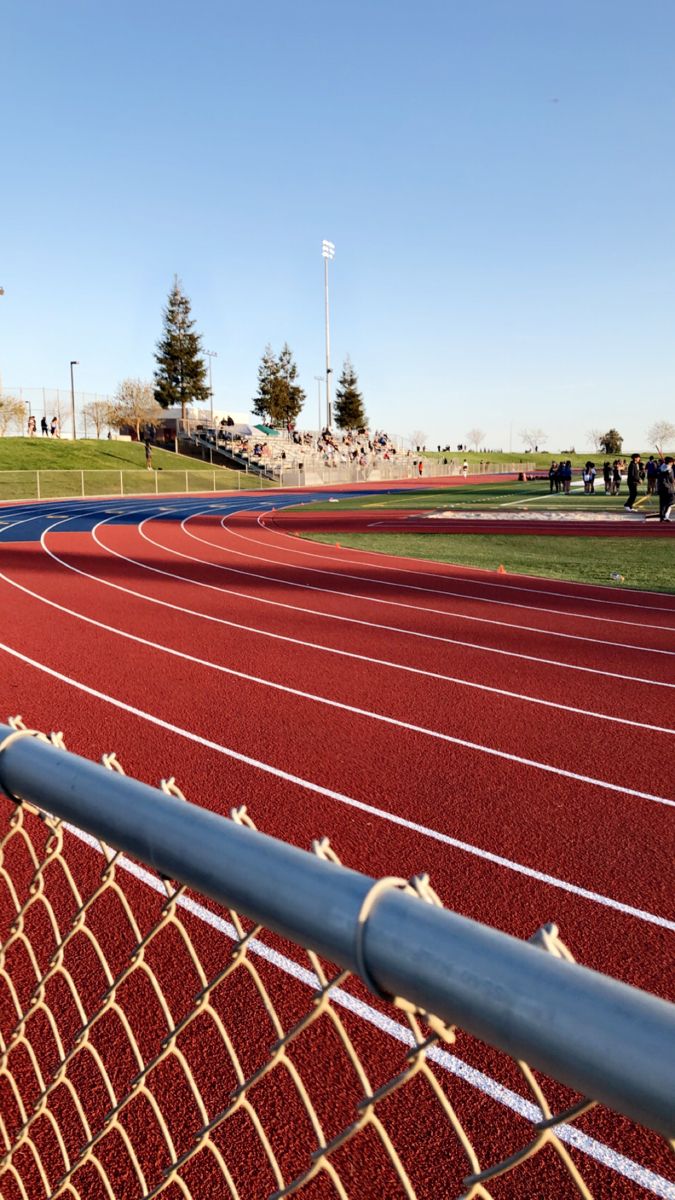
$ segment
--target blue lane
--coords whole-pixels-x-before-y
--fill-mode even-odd
[[[240,493],[211,498],[207,495],[188,497],[130,497],[91,501],[82,500],[46,501],[12,506],[0,507],[0,542],[38,542],[45,530],[55,522],[67,519],[68,532],[89,532],[101,519],[108,517],[113,524],[135,524],[148,517],[171,521],[201,512],[209,511],[219,515],[243,511],[278,509],[326,499],[329,494],[325,491],[309,492],[304,489],[295,493],[268,493],[243,497]],[[392,494],[406,490],[401,488],[391,488],[339,493],[340,499],[354,496]]]

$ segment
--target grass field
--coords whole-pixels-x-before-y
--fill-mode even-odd
[[[41,438],[0,438],[0,471],[41,470],[90,470],[111,469],[116,470],[145,469],[145,457],[144,446],[139,443],[102,439],[84,439],[76,441]],[[199,460],[176,455],[172,452],[153,448],[153,466],[168,469],[189,466],[190,470],[211,469],[209,464]]]
[[[625,483],[619,496],[606,496],[602,488],[593,495],[585,495],[581,487],[574,487],[569,495],[549,493],[548,484],[538,481],[523,483],[505,481],[493,483],[470,483],[447,487],[384,493],[380,496],[368,495],[342,498],[338,497],[341,507],[351,509],[410,510],[449,509],[516,509],[556,511],[620,512],[627,498]],[[654,498],[645,496],[643,487],[639,507],[645,512],[654,511],[657,506]],[[335,499],[313,505],[314,510],[335,510]]]
[[[551,461],[570,460],[574,468],[580,468],[589,460],[594,462],[598,469],[606,459],[611,461],[618,456],[584,450],[578,453],[541,449],[535,453],[524,452],[521,448],[510,451],[490,452],[460,451],[454,450],[438,452],[428,446],[425,455],[432,459],[446,459],[462,463],[466,459],[470,467],[481,462],[488,462],[501,466],[514,463],[526,463],[529,468],[543,470],[549,468]],[[621,457],[628,460],[633,450],[640,453],[644,460],[656,452],[655,448],[644,451],[634,447],[622,452]]]
[[[340,533],[340,546],[493,570],[503,566],[507,571],[580,582],[611,584],[611,573],[623,575],[624,581],[613,586],[675,592],[675,564],[671,539],[650,541],[648,546],[639,538],[589,538],[570,536],[554,538],[543,535],[477,532],[473,534]],[[456,510],[613,512],[620,512],[626,499],[626,488],[618,497],[604,496],[604,490],[588,496],[575,487],[570,495],[548,493],[548,484],[500,482],[487,484],[470,483],[444,488],[339,498],[340,508],[372,511],[449,509]],[[646,496],[643,489],[639,501],[641,511],[654,512],[657,506],[655,498]],[[336,510],[335,500],[312,504],[312,510]],[[317,533],[302,535],[317,541],[333,541],[334,537]]]
[[[36,438],[0,438],[0,500],[9,500],[104,495],[137,494],[155,491],[161,493],[210,490],[222,490],[270,487],[269,481],[256,475],[220,467],[201,460],[153,447],[151,473],[146,469],[144,445],[137,443],[103,439],[71,441]]]
[[[635,588],[675,593],[675,566],[672,539],[650,541],[648,546],[638,538],[594,538],[574,537],[554,538],[536,535],[488,534],[433,535],[403,534],[349,534],[341,532],[338,538],[342,547],[449,563],[494,571],[502,566],[509,572],[572,581],[612,585],[618,589]],[[303,534],[309,540],[334,542],[335,538],[320,534]],[[625,582],[612,582],[611,573],[620,573]]]

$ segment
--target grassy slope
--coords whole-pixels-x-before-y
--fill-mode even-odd
[[[138,443],[101,439],[84,439],[75,441],[41,438],[0,438],[0,470],[94,470],[101,469],[124,470],[145,468],[145,457],[144,446]],[[153,466],[167,470],[186,469],[192,470],[211,469],[210,464],[153,447]]]
[[[520,449],[507,452],[482,453],[478,452],[442,451],[439,455],[436,450],[428,447],[425,456],[431,459],[452,460],[456,463],[467,460],[470,466],[474,463],[488,462],[500,465],[525,462],[531,469],[548,470],[551,461],[570,460],[573,466],[579,468],[589,460],[593,461],[598,469],[606,459],[611,461],[618,456],[588,451],[583,451],[576,454],[550,450],[540,450],[535,453],[527,453]],[[640,452],[644,461],[652,454],[656,454],[655,448],[643,452],[636,448],[631,448],[620,455],[627,461],[633,451]]]
[[[639,539],[613,538],[554,537],[522,535],[482,535],[348,534],[341,532],[339,538],[340,546],[481,568],[493,571],[502,565],[510,572],[591,583],[612,584],[611,572],[619,572],[626,582],[613,584],[619,589],[638,588],[675,593],[675,558],[671,539],[649,541],[648,545]],[[315,541],[334,542],[336,535],[308,534],[303,536]]]

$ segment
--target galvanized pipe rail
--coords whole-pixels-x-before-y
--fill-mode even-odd
[[[43,742],[0,724],[0,788],[14,800],[32,803],[141,861],[159,873],[244,914],[290,940],[350,970],[383,995],[401,997],[571,1087],[667,1137],[675,1138],[675,1006],[596,972],[542,952],[537,947],[420,900],[395,888],[376,889],[375,879],[334,864]],[[363,903],[373,901],[366,918]]]

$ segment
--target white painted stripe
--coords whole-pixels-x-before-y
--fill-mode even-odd
[[[647,800],[662,805],[675,808],[675,800],[628,787],[521,756],[399,719],[312,693],[205,660],[97,622],[92,618],[80,618],[88,622],[148,647],[263,687],[394,727],[503,760],[597,787],[603,790]]]
[[[180,737],[299,787],[421,835],[522,875],[660,927],[675,932],[675,922],[565,881],[456,839],[448,835],[297,776],[175,725],[62,673],[28,656],[0,641],[0,650],[39,671],[82,692]]]
[[[675,1186],[663,1177],[606,1145],[572,1125],[562,1125],[555,1130],[561,1140],[617,1173],[666,1200],[675,1200]],[[427,1050],[427,1057],[442,1068],[533,1124],[541,1120],[543,1115],[538,1106],[440,1046],[434,1045]],[[342,987],[334,987],[329,992],[331,1003],[352,1013],[365,1022],[407,1047],[415,1046],[412,1030],[353,995]],[[320,981],[312,971],[264,943],[258,938],[252,938],[247,944],[249,952],[305,985],[313,992],[320,990]],[[240,940],[233,924],[191,897],[181,894],[177,899],[178,906],[234,943]],[[120,855],[115,864],[162,897],[167,893],[161,880],[145,868]],[[74,826],[66,823],[65,828],[78,839],[102,855],[100,841]]]
[[[445,588],[432,588],[409,583],[405,585],[408,590],[436,596],[457,598],[464,601],[501,607],[516,608],[549,616],[619,625],[664,632],[675,632],[675,626],[669,626],[621,619],[610,616],[598,616],[512,601],[468,594]],[[314,574],[334,576],[345,579],[352,579],[358,582],[368,582],[378,587],[401,588],[399,583],[370,577],[364,580],[364,576],[314,567],[304,567],[300,564],[297,569]],[[258,544],[256,539],[238,532],[229,525],[225,516],[220,523],[228,534],[243,541]],[[241,551],[242,557],[249,557],[261,562],[266,562],[278,567],[283,565],[273,559],[267,558],[260,554],[247,555]],[[195,513],[187,517],[181,524],[185,529],[185,522],[193,519],[200,514]],[[257,519],[257,525],[261,523],[261,515]],[[425,608],[421,611],[436,611]],[[457,615],[454,610],[450,610],[453,615]],[[549,633],[548,629],[539,631]]]
[[[222,617],[217,618],[167,602],[164,606],[199,618],[216,621],[220,624],[244,632],[323,653],[355,660],[419,676],[565,712],[653,732],[674,736],[675,729],[585,709],[453,676],[309,641],[236,622]],[[203,660],[171,649],[164,643],[157,643],[104,623],[63,605],[17,582],[0,571],[0,579],[12,587],[56,610],[117,635],[127,638],[169,654],[174,653],[212,669],[221,669],[211,660]],[[121,585],[111,585],[129,595],[146,600],[145,596]],[[54,553],[47,551],[54,560],[62,562]],[[97,577],[92,577],[94,582],[98,582]]]
[[[611,585],[596,583],[585,585],[579,581],[570,581],[570,588],[575,586],[601,589],[606,588],[610,594],[606,598],[594,597],[571,591],[563,592],[554,590],[546,585],[549,581],[545,576],[538,577],[520,573],[510,578],[525,579],[540,578],[543,586],[538,588],[517,584],[474,578],[470,575],[460,574],[461,565],[438,561],[439,566],[451,568],[451,575],[420,569],[411,570],[383,560],[392,556],[384,551],[349,549],[364,556],[358,559],[351,558],[342,553],[321,553],[319,549],[322,543],[302,543],[313,546],[317,550],[303,550],[298,547],[297,539],[287,531],[270,527],[264,518],[274,516],[268,508],[262,515],[258,523],[270,534],[288,543],[288,551],[304,557],[324,559],[331,562],[362,566],[370,556],[377,556],[377,568],[396,574],[412,575],[416,578],[444,579],[502,591],[526,592],[546,598],[552,597],[623,608],[636,608],[642,611],[664,612],[675,617],[675,610],[669,606],[638,603],[625,599],[625,595],[651,595],[667,597],[669,593],[645,592],[641,589],[621,594],[621,598],[611,598],[620,594]],[[428,566],[430,561],[406,555],[402,561],[412,561]],[[369,528],[381,525],[386,522],[369,523]],[[475,567],[470,570],[488,572],[483,568]],[[302,530],[299,526],[297,534],[302,536]],[[360,533],[359,528],[354,528],[354,534]],[[558,579],[550,583],[561,583]],[[196,512],[193,516],[203,515]],[[307,505],[311,510],[311,501]]]
[[[445,618],[514,629],[523,632],[532,632],[544,637],[552,637],[589,643],[596,647],[610,647],[666,656],[675,658],[675,651],[611,641],[605,638],[596,638],[538,627],[532,627],[511,622],[461,613],[454,610],[439,610],[422,605],[412,604],[302,583],[271,575],[211,562],[207,564],[202,560],[165,546],[148,537],[143,527],[153,517],[148,517],[138,525],[139,533],[151,544],[176,556],[229,573],[280,584],[284,586],[383,606],[411,610],[417,614],[424,613],[441,616]],[[99,541],[96,532],[97,526],[92,533],[93,539],[109,552],[138,566],[146,565],[112,550]],[[188,533],[193,539],[227,554],[226,547]],[[258,556],[238,552],[241,556],[258,560]],[[171,576],[172,572],[162,572],[157,568],[147,568]],[[228,534],[233,533],[229,527],[225,527]],[[340,575],[338,571],[329,574]]]
[[[328,620],[345,623],[459,647],[572,671],[648,685],[651,689],[659,687],[675,690],[675,684],[655,678],[639,677],[526,654],[457,639],[326,612],[294,605],[194,579],[159,568],[122,554],[98,539],[97,530],[110,522],[104,518],[92,530],[93,541],[110,556],[126,561],[141,570],[172,578],[182,583],[257,603]],[[99,584],[134,596],[145,601],[216,623],[229,624],[223,619],[141,593],[75,567],[47,547],[44,536],[56,528],[56,523],[43,532],[42,548],[55,561],[69,570]],[[155,541],[143,532],[142,536],[150,544],[175,556],[188,559],[200,565],[221,569],[218,564],[173,550]],[[205,544],[225,552],[223,548],[206,541]],[[62,524],[70,518],[64,518],[57,524]]]

